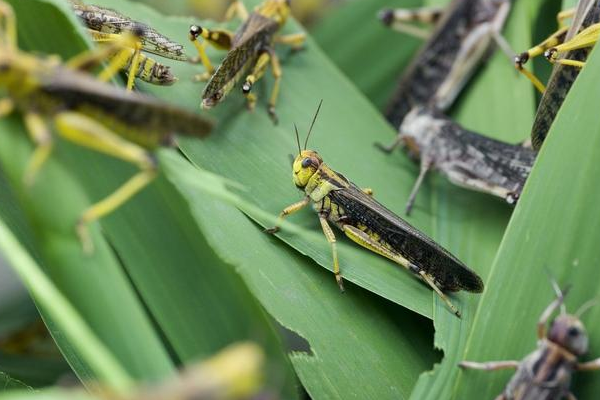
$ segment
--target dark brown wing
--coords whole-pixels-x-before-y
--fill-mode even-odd
[[[412,226],[351,183],[349,187],[332,191],[329,195],[333,201],[344,209],[345,215],[351,222],[363,224],[367,226],[377,234],[405,258],[434,277],[442,289],[450,291],[465,290],[473,292],[481,292],[483,288],[483,282],[476,273],[471,270],[453,255],[430,238]]]
[[[244,47],[250,41],[254,42],[256,37],[263,39],[272,36],[279,28],[278,24],[273,20],[256,13],[252,13],[244,23],[237,31],[232,43],[232,48]]]
[[[63,108],[82,112],[87,114],[96,111],[106,114],[127,126],[163,133],[167,136],[172,133],[177,133],[191,136],[202,137],[208,135],[213,125],[211,121],[197,114],[176,107],[152,97],[135,92],[130,92],[106,83],[101,82],[86,74],[64,68],[58,68],[50,72],[42,81],[41,88],[42,92],[59,99]]]
[[[574,82],[580,73],[580,69],[575,67],[556,64],[554,67],[545,91],[539,104],[532,129],[531,136],[532,142],[534,149],[539,150],[549,131],[553,122],[569,91]],[[583,29],[595,23],[600,22],[600,0],[581,0],[578,6],[577,12],[573,20],[573,24],[567,34],[567,40]],[[585,48],[566,53],[565,58],[581,61],[585,61],[590,53],[591,48]]]
[[[400,79],[398,86],[387,106],[386,117],[395,128],[399,127],[406,114],[415,106],[427,104],[446,78],[454,63],[462,43],[462,38],[468,31],[473,8],[479,0],[453,0],[436,26],[435,30],[405,71]]]

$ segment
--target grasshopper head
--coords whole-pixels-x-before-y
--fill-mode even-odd
[[[302,150],[298,156],[295,159],[293,163],[293,180],[295,185],[299,188],[304,188],[308,183],[311,178],[319,168],[323,162],[322,158],[315,151],[309,150]]]
[[[588,335],[581,321],[576,316],[567,314],[561,314],[551,324],[548,335],[548,339],[553,342],[564,348],[576,356],[580,356],[586,353],[588,349]]]
[[[290,8],[291,4],[291,0],[266,0],[259,6],[258,6],[256,11],[260,14],[268,18],[275,20],[280,26],[284,25],[291,12]]]

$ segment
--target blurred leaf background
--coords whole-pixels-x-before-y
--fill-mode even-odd
[[[295,147],[291,126],[295,121],[304,134],[320,98],[325,102],[310,145],[331,165],[360,186],[373,188],[377,199],[400,214],[417,173],[417,166],[400,152],[384,156],[371,143],[391,141],[395,133],[380,114],[399,76],[420,45],[420,40],[384,29],[375,17],[380,8],[444,4],[442,0],[295,1],[293,10],[304,26],[291,20],[285,32],[307,29],[311,36],[305,50],[295,55],[281,47],[284,75],[279,108],[280,125],[274,127],[266,115],[264,99],[273,83],[269,73],[257,87],[260,99],[254,114],[245,111],[242,96],[235,93],[211,114],[220,121],[212,136],[203,142],[180,139],[181,154],[173,150],[158,151],[163,173],[150,187],[92,229],[97,252],[86,257],[72,233],[74,221],[87,204],[106,195],[133,173],[133,167],[61,141],[32,189],[21,185],[22,172],[32,149],[18,115],[0,121],[0,217],[128,373],[139,381],[156,381],[173,375],[178,367],[210,356],[230,343],[249,339],[267,350],[267,385],[283,398],[350,399],[378,398],[449,399],[493,398],[507,381],[509,373],[460,372],[455,365],[462,360],[520,359],[535,347],[535,321],[553,295],[544,270],[549,269],[562,285],[574,285],[567,303],[571,310],[598,294],[595,245],[600,235],[593,212],[600,195],[596,184],[599,128],[593,109],[598,91],[586,91],[598,81],[599,56],[595,53],[562,110],[515,211],[496,199],[454,187],[434,173],[428,177],[409,222],[426,232],[480,273],[487,285],[483,295],[461,294],[452,297],[463,313],[461,321],[452,316],[430,291],[398,267],[353,245],[338,233],[342,270],[348,285],[346,293],[340,294],[331,273],[331,255],[313,212],[306,210],[290,219],[298,228],[283,231],[276,239],[261,232],[283,207],[301,198],[291,182],[288,155]],[[69,370],[88,383],[99,376],[51,317],[43,303],[35,306],[15,288],[15,280],[3,275],[0,284],[0,338],[34,323],[41,314],[50,333],[41,352],[0,355],[0,385],[9,388],[39,387],[75,381]],[[497,51],[481,68],[449,113],[462,124],[490,136],[515,143],[527,138],[536,108],[537,94],[514,70],[504,55]],[[20,45],[23,49],[70,57],[90,44],[63,0],[10,0],[18,15]],[[235,28],[239,22],[220,23],[226,2],[203,1],[97,0],[94,4],[111,7],[152,26],[194,52],[186,37],[189,24]],[[504,33],[514,50],[523,50],[555,28],[554,14],[562,7],[559,1],[516,1]],[[139,89],[189,109],[198,109],[202,85],[190,81],[200,67],[161,60],[172,66],[181,82],[169,89],[140,84]],[[573,389],[580,399],[591,398],[600,388],[597,375],[577,376]],[[600,355],[599,310],[584,316],[591,338],[590,355]],[[548,65],[538,61],[535,72],[548,77]],[[226,185],[231,180],[245,186],[245,191]],[[223,53],[210,51],[216,64]]]

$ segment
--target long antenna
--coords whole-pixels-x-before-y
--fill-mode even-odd
[[[577,311],[575,314],[575,316],[580,319],[583,314],[594,306],[599,304],[600,303],[600,299],[592,299],[583,304]]]
[[[304,144],[304,150],[306,150],[308,142],[309,139],[313,128],[321,108],[321,106],[323,102],[323,100],[321,99],[313,119],[308,133]]]
[[[295,133],[297,144],[298,150],[298,154],[302,153],[301,152],[300,142],[298,129],[295,123],[294,124]]]

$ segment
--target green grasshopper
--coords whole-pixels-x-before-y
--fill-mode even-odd
[[[95,42],[103,43],[119,41],[120,36],[125,33],[135,34],[139,39],[139,43],[135,43],[133,47],[123,49],[117,54],[113,56],[113,61],[116,68],[128,71],[128,81],[127,86],[130,90],[133,86],[135,77],[152,84],[161,85],[171,85],[177,81],[168,67],[145,55],[141,51],[180,61],[187,61],[188,59],[181,44],[176,43],[147,25],[129,18],[113,10],[92,5],[88,5],[75,1],[70,1],[71,5],[76,15],[87,28],[90,35]]]
[[[600,33],[600,0],[580,0],[575,10],[568,10],[559,14],[559,21],[572,16],[572,22],[568,28],[563,26],[555,33],[540,44],[527,51],[522,53],[515,58],[516,67],[526,75],[543,94],[536,115],[531,134],[532,145],[536,151],[540,149],[560,108],[570,89],[577,77]],[[529,59],[542,54],[555,64],[546,88],[531,72],[526,71],[524,65]]]
[[[36,147],[25,173],[25,184],[32,184],[35,176],[51,153],[53,146],[53,132],[70,141],[137,165],[141,171],[108,197],[85,210],[78,221],[77,231],[86,249],[90,250],[91,243],[87,235],[87,225],[112,212],[151,182],[156,174],[157,162],[150,151],[158,146],[171,144],[174,132],[202,138],[209,133],[212,125],[207,119],[141,94],[127,91],[99,81],[92,76],[79,70],[101,62],[122,45],[117,43],[86,52],[65,63],[54,57],[43,57],[23,52],[17,48],[16,20],[12,8],[0,0],[0,87],[6,96],[0,100],[0,116],[5,116],[17,109],[22,115],[27,129]],[[124,46],[130,45],[134,38],[126,39]]]
[[[483,363],[464,361],[459,364],[460,368],[490,371],[508,369],[516,369],[515,373],[502,392],[496,399],[501,400],[556,400],[565,398],[576,399],[570,391],[570,386],[573,373],[577,371],[587,371],[600,370],[600,358],[584,363],[579,363],[578,358],[588,352],[588,338],[585,328],[580,319],[582,315],[595,301],[586,303],[573,315],[567,314],[563,304],[566,291],[561,291],[555,286],[557,297],[543,312],[538,321],[537,328],[538,348],[521,361],[496,361]],[[561,314],[553,320],[547,333],[546,326],[550,317],[561,306]]]
[[[287,216],[311,204],[317,213],[324,233],[331,246],[333,257],[333,270],[339,287],[343,292],[343,282],[340,272],[335,235],[329,224],[331,222],[353,241],[373,252],[383,256],[404,267],[431,287],[458,317],[460,313],[443,292],[465,290],[478,293],[483,291],[484,286],[480,277],[449,252],[385,207],[374,199],[369,189],[362,190],[339,173],[330,168],[315,150],[306,150],[309,137],[321,105],[320,104],[304,144],[304,151],[300,147],[299,135],[296,128],[298,154],[293,163],[293,181],[296,187],[304,191],[306,195],[304,199],[284,209],[279,215],[280,221]],[[268,233],[275,233],[280,229],[276,226],[267,230]]]
[[[241,78],[246,76],[242,88],[243,93],[247,99],[249,110],[254,109],[257,98],[252,92],[253,85],[263,76],[270,63],[275,81],[268,105],[268,112],[273,121],[277,123],[275,108],[279,94],[282,71],[279,59],[273,47],[277,43],[287,44],[299,49],[305,41],[305,34],[301,33],[286,35],[277,35],[278,31],[284,26],[290,13],[290,0],[266,0],[250,14],[240,1],[235,1],[227,13],[227,18],[231,18],[237,14],[244,22],[235,34],[224,30],[217,30],[213,31],[194,25],[190,27],[190,37],[199,52],[199,59],[206,69],[206,73],[199,75],[197,79],[204,80],[210,78],[202,96],[202,108],[209,109],[219,104],[234,87]],[[206,54],[206,42],[219,49],[229,50],[227,55],[216,72]],[[199,37],[205,40],[200,42]]]

